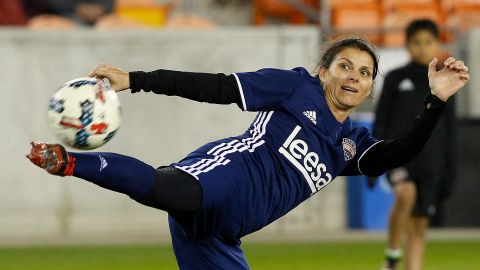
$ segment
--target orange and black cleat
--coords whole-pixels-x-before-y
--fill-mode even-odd
[[[51,144],[39,142],[31,142],[32,147],[30,152],[31,153],[25,156],[34,164],[44,169],[49,173],[54,175],[65,176],[69,176],[73,175],[73,171],[75,166],[75,158],[68,154],[68,153],[62,145],[58,144]]]

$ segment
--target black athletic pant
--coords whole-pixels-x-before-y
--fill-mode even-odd
[[[158,167],[154,186],[150,196],[146,199],[139,202],[145,205],[158,209],[166,211],[174,217],[180,217],[191,216],[200,208],[202,201],[202,190],[198,181],[190,175],[178,169],[171,167]]]

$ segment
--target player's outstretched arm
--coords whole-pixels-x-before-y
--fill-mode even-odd
[[[88,76],[100,78],[100,79],[107,78],[110,82],[112,89],[117,92],[125,90],[131,87],[130,86],[129,73],[117,67],[115,67],[107,63],[102,63],[95,68],[90,72]]]
[[[462,61],[457,61],[452,57],[445,61],[445,67],[439,71],[435,70],[437,59],[434,59],[429,66],[429,81],[431,89],[431,95],[427,96],[424,109],[406,135],[392,140],[383,141],[370,148],[362,157],[358,162],[359,169],[366,175],[371,176],[379,176],[389,169],[395,168],[403,165],[415,157],[421,150],[428,140],[444,109],[445,109],[446,101],[457,92],[468,82],[469,78],[468,69]]]
[[[101,78],[108,78],[113,89],[118,92],[130,88],[133,94],[140,91],[149,92],[171,96],[178,96],[192,100],[217,104],[230,104],[235,103],[242,109],[242,103],[241,98],[235,77],[232,75],[190,72],[185,72],[159,69],[151,72],[136,71],[130,72],[126,72],[109,64],[103,63],[90,72],[89,76]]]

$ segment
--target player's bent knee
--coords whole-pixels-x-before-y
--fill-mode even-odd
[[[404,182],[400,184],[398,184],[395,188],[395,193],[397,200],[399,200],[406,203],[410,203],[414,201],[416,196],[416,188],[414,183],[410,181],[406,182]]]

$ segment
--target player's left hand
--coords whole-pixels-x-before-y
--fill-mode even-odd
[[[436,66],[439,59],[435,58],[430,62],[429,67],[428,73],[429,83],[431,89],[431,93],[436,96],[443,101],[447,101],[449,97],[453,96],[457,92],[468,82],[470,78],[468,72],[468,68],[465,66],[463,61],[457,60],[453,57],[449,57],[449,58],[445,60],[443,69],[439,71],[436,71]]]
[[[106,63],[102,63],[90,72],[88,76],[97,78],[102,79],[106,78],[108,79],[113,90],[117,92],[130,88],[129,73],[119,68]]]

